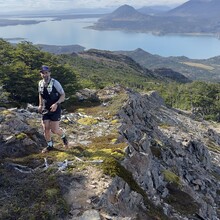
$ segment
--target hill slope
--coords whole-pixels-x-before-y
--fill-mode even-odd
[[[187,77],[188,79],[193,80],[199,80],[215,82],[219,82],[220,81],[220,77],[219,73],[220,69],[219,65],[218,65],[220,57],[215,57],[208,59],[201,59],[203,60],[195,59],[190,59],[186,57],[162,57],[158,55],[153,55],[141,49],[137,49],[133,51],[118,51],[114,53],[124,54],[130,57],[136,61],[136,62],[149,69],[166,68],[171,69],[180,73]]]
[[[110,51],[104,51],[92,49],[87,51],[72,55],[62,55],[61,57],[63,61],[68,63],[72,66],[79,76],[78,78],[84,86],[91,88],[92,85],[95,88],[101,88],[110,84],[112,85],[117,83],[133,88],[139,89],[148,88],[156,82],[161,83],[174,81],[181,82],[178,77],[171,78],[161,72],[157,73],[142,66],[131,58],[127,56],[120,54],[116,54]],[[189,81],[186,77],[184,82]]]
[[[152,70],[160,68],[172,69],[174,71],[180,73],[184,76],[191,80],[200,80],[209,81],[213,82],[220,81],[220,77],[219,75],[220,69],[219,64],[220,56],[213,57],[208,59],[192,59],[185,57],[164,57],[157,55],[153,55],[139,48],[133,51],[109,51],[93,50],[89,50],[91,61],[93,55],[97,57],[99,52],[100,59],[108,54],[109,62],[111,58],[116,59],[123,61],[122,56],[120,59],[120,56],[116,57],[112,56],[115,54],[122,54],[133,59],[134,60],[133,65],[136,67],[137,63],[146,68]],[[88,53],[86,52],[83,47],[76,45],[64,46],[42,45],[35,45],[40,48],[41,50],[56,54],[68,54],[71,56],[78,56],[75,53],[81,54],[82,58],[82,52]],[[96,51],[96,55],[95,55],[95,51]]]
[[[171,10],[167,13],[168,15],[183,16],[190,16],[199,18],[203,18],[220,19],[220,13],[219,15],[220,7],[220,1],[216,0],[190,0],[176,8]]]
[[[140,13],[132,7],[128,5],[123,5],[118,8],[113,12],[108,15],[107,15],[103,18],[99,19],[102,21],[103,20],[110,20],[108,19],[115,20],[113,19],[118,20],[120,18],[122,20],[133,20],[146,19],[147,17],[147,16],[141,13]]]

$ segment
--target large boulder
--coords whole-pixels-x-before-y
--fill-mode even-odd
[[[26,119],[30,113],[26,112],[21,113],[16,110],[18,109],[0,109],[0,123],[1,121],[0,130],[0,158],[2,159],[8,157],[20,157],[28,155],[34,153],[38,153],[46,144],[44,137],[37,129],[29,125]]]

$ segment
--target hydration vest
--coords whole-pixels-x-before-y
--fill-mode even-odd
[[[41,80],[39,83],[39,92],[44,100],[45,107],[48,109],[49,107],[50,109],[50,106],[56,102],[57,102],[60,97],[60,95],[54,85],[55,79],[51,78],[49,83],[46,88],[44,85],[44,80]]]

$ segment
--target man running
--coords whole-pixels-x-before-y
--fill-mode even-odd
[[[65,93],[60,83],[56,80],[52,78],[51,77],[51,72],[49,67],[44,65],[43,65],[40,71],[40,74],[42,78],[43,79],[39,81],[38,87],[39,95],[39,105],[38,109],[41,114],[42,112],[42,124],[44,132],[44,135],[47,142],[47,147],[42,150],[42,154],[43,153],[47,152],[53,149],[53,142],[51,138],[51,132],[55,134],[57,134],[61,137],[65,147],[69,146],[68,145],[68,141],[66,136],[62,129],[60,128],[59,124],[61,117],[61,110],[60,103],[62,103],[65,99]]]

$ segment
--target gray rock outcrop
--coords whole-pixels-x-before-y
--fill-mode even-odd
[[[20,110],[14,109],[6,109],[2,108],[0,111],[0,123],[1,121],[0,130],[0,159],[8,157],[19,157],[39,152],[46,144],[45,140],[43,136],[37,129],[32,126],[28,124],[27,119],[30,117],[38,117],[37,113],[23,112],[17,112]]]
[[[203,219],[216,220],[220,218],[219,208],[220,206],[220,198],[219,194],[220,186],[219,179],[220,173],[219,164],[219,140],[220,136],[210,123],[194,121],[188,113],[166,107],[163,101],[155,91],[147,95],[143,95],[136,93],[130,93],[130,97],[119,113],[119,117],[121,120],[120,134],[128,144],[126,151],[127,155],[122,164],[132,175],[133,178],[144,193],[140,193],[140,189],[135,191],[129,182],[125,179],[120,177],[116,177],[106,193],[101,200],[100,205],[112,215],[125,216],[131,216],[140,219],[151,219],[149,216],[154,217],[153,219],[167,219],[154,215],[149,215],[150,209],[145,197],[152,202],[156,209],[162,208],[165,215],[170,219]]]

